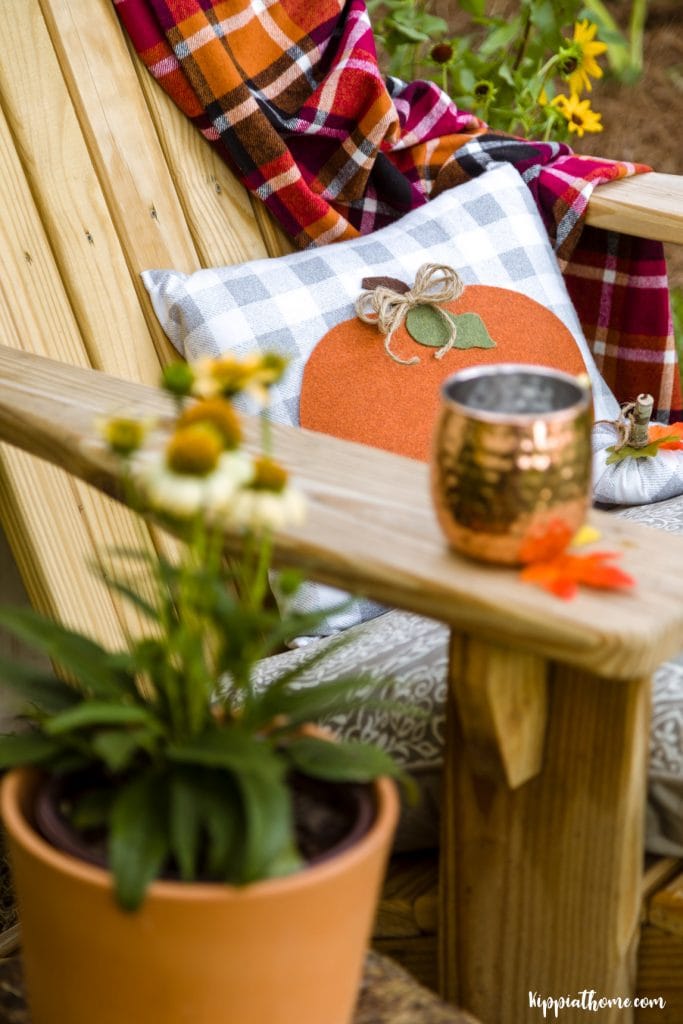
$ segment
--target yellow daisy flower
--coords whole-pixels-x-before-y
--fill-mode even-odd
[[[586,21],[575,23],[572,43],[563,62],[560,66],[560,70],[563,76],[567,81],[571,92],[579,94],[584,88],[587,92],[592,90],[591,77],[598,79],[603,76],[603,70],[594,59],[607,51],[607,44],[595,40],[597,29],[596,24]]]
[[[559,95],[552,101],[552,105],[556,107],[567,120],[569,131],[577,134],[580,139],[586,132],[593,133],[602,131],[601,114],[591,110],[590,100],[581,100],[575,92],[568,97]]]

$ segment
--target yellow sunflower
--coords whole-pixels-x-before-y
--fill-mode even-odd
[[[595,24],[586,20],[575,23],[572,43],[560,68],[562,75],[567,81],[571,92],[579,94],[582,90],[591,91],[592,87],[590,78],[601,78],[604,72],[595,59],[607,50],[607,44],[594,40],[598,29]]]
[[[602,131],[601,114],[592,110],[588,99],[582,100],[573,91],[570,96],[559,95],[552,100],[551,105],[556,107],[567,120],[569,131],[577,133],[580,139],[587,132],[593,133]]]

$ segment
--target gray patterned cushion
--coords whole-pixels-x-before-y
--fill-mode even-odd
[[[366,695],[360,695],[354,714],[330,719],[325,723],[346,737],[378,742],[415,776],[423,798],[417,807],[405,807],[395,844],[398,850],[414,850],[437,847],[439,839],[439,795],[445,719],[446,676],[448,660],[448,629],[441,624],[396,609],[347,633],[350,642],[300,678],[302,687],[354,672],[368,672],[379,684]],[[654,676],[647,818],[646,850],[654,853],[683,856],[683,654],[679,662],[665,663]],[[671,532],[683,532],[683,497],[644,507],[625,510],[620,515]],[[260,663],[258,679],[264,682],[310,656],[311,652],[305,649],[274,656]],[[408,717],[401,710],[391,711],[374,707],[372,701],[393,700],[406,707],[415,706],[424,716]],[[332,643],[331,638],[317,641],[315,646]],[[394,687],[385,681],[393,677]]]

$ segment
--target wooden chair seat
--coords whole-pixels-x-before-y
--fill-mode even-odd
[[[167,266],[187,271],[214,264],[241,261],[287,251],[289,244],[141,68],[121,32],[110,0],[6,0],[5,48],[14,58],[0,63],[0,344],[86,370],[94,368],[131,382],[155,383],[160,365],[173,357],[138,276],[144,268]],[[73,475],[5,443],[0,448],[0,518],[32,604],[111,645],[121,641],[125,628],[135,628],[135,616],[84,568],[114,543],[125,546],[139,541],[129,512]],[[285,553],[299,558],[324,581],[364,588],[370,595],[449,621],[454,631],[454,660],[473,667],[457,697],[463,706],[479,697],[474,677],[500,678],[499,656],[480,641],[486,625],[497,627],[510,598],[500,581],[478,582],[478,599],[469,610],[437,541],[414,537],[413,509],[403,517],[399,490],[386,514],[385,529],[402,531],[402,563],[392,549],[383,563],[374,550],[354,548],[348,560],[335,556],[338,530],[351,513],[341,507],[306,538],[294,538]],[[450,866],[435,897],[436,866],[403,861],[389,887],[379,921],[378,942],[434,982],[436,909],[441,914],[443,987],[451,998],[461,990],[471,1006],[496,994],[501,1024],[522,1018],[505,995],[514,985],[487,953],[483,933],[492,927],[484,915],[480,930],[456,908],[465,904]],[[536,654],[507,660],[515,679],[538,694],[534,673],[545,658],[572,659],[579,645],[583,668],[558,671],[551,682],[558,701],[570,681],[586,702],[597,672],[606,678],[600,698],[613,716],[615,735],[633,744],[645,712],[641,680],[657,663],[635,644],[615,629],[601,636],[554,612],[542,626],[545,603],[532,597],[524,642]],[[654,174],[600,188],[589,205],[588,223],[683,243],[683,178]],[[647,986],[673,992],[680,976],[681,935],[671,931],[675,900],[670,892],[661,906],[651,897],[642,931],[641,968],[647,956]],[[479,974],[488,996],[449,976],[456,929],[465,929],[487,964],[463,963],[472,976]],[[572,899],[592,877],[609,878],[612,850],[574,872],[558,855],[557,878],[571,877]],[[380,453],[358,465],[358,480],[382,501]],[[311,442],[322,457],[306,463],[334,483],[331,454],[348,450],[322,440]],[[672,611],[665,628],[653,625],[653,641],[683,646],[683,625]],[[390,465],[396,486],[421,489],[424,481],[400,461]],[[500,795],[490,829],[502,834],[506,815],[517,815],[514,799]],[[633,857],[617,861],[624,887],[641,876]],[[473,808],[465,771],[452,781],[462,806]],[[0,437],[21,445],[13,412],[1,422]],[[465,879],[478,868],[471,854],[456,866]],[[626,959],[610,951],[601,976],[614,977],[613,964]],[[669,560],[653,548],[649,562],[665,573]],[[563,749],[564,736],[552,731],[546,749]],[[628,788],[621,786],[622,811],[634,814]],[[573,970],[584,951],[562,951]],[[604,913],[612,920],[619,909],[617,895]],[[149,545],[164,543],[157,530],[151,527]],[[494,867],[484,858],[480,863],[482,877]],[[516,639],[504,630],[497,633],[505,644]],[[629,935],[619,936],[620,950],[630,945]],[[551,757],[544,770],[560,772]],[[484,827],[468,818],[472,834]],[[592,657],[590,644],[607,646]],[[495,921],[495,899],[486,910]],[[12,574],[3,563],[2,583]],[[48,444],[42,456],[58,454]]]

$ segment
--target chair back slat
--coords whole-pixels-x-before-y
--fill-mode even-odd
[[[188,271],[215,262],[236,262],[266,255],[268,251],[246,193],[151,79],[129,47],[109,0],[8,0],[6,50],[14,56],[0,70],[0,342],[79,366],[91,366],[130,380],[156,382],[160,364],[175,356],[156,320],[139,275],[144,268],[171,266]],[[0,449],[0,516],[32,604],[109,645],[120,643],[123,633],[141,627],[136,614],[110,593],[89,568],[95,562],[110,575],[114,568],[107,553],[113,546],[168,545],[163,535],[148,533],[131,513],[50,466],[5,446]],[[118,573],[134,570],[124,559],[115,563]],[[0,583],[0,601],[10,598],[10,587]],[[3,577],[11,577],[11,568],[3,564]]]

